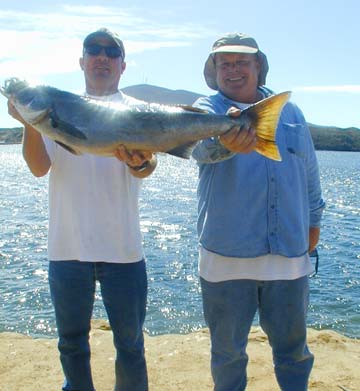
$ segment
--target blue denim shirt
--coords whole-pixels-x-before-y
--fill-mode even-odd
[[[325,204],[322,198],[317,160],[310,132],[302,113],[294,103],[287,103],[283,110],[278,124],[276,140],[282,157],[282,162],[270,160],[255,152],[248,154],[234,154],[225,149],[216,138],[200,141],[192,154],[199,164],[198,207],[198,232],[200,243],[207,250],[230,257],[249,258],[269,254],[277,254],[289,257],[296,257],[304,254],[308,251],[309,227],[319,226]],[[230,107],[240,105],[218,92],[216,95],[201,98],[195,102],[194,106],[208,111],[212,113],[225,114]],[[271,91],[261,88],[266,97]]]

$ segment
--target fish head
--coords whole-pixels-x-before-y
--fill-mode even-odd
[[[6,80],[5,79],[4,85],[1,89],[1,93],[8,98],[20,91],[28,87],[29,86],[27,82],[14,77]]]
[[[34,124],[42,120],[50,110],[51,108],[45,89],[40,86],[38,87],[30,87],[26,81],[15,78],[10,78],[5,81],[4,86],[0,88],[0,92],[12,102],[18,112],[27,123]]]

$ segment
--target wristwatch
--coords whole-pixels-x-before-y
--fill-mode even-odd
[[[145,170],[149,166],[150,162],[150,161],[146,160],[148,161],[145,161],[142,165],[138,166],[130,166],[128,163],[127,165],[130,169],[137,172],[141,172]]]

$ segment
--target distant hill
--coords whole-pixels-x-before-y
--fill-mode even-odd
[[[0,128],[0,145],[3,144],[12,144],[21,143],[22,139],[23,128],[21,127],[17,127],[15,128]]]
[[[308,123],[309,129],[310,129],[315,147],[318,150],[350,151],[360,151],[360,129],[354,127],[348,128],[342,128],[327,126],[321,126]]]
[[[192,92],[184,90],[173,90],[146,84],[139,85],[131,86],[121,89],[124,93],[131,96],[144,101],[157,103],[175,105],[173,104],[192,105],[195,101],[195,100],[204,95],[202,95]]]
[[[316,150],[356,151],[360,151],[360,129],[356,128],[342,128],[327,126],[321,126],[308,123],[315,146]],[[189,105],[193,104],[195,100],[203,95],[184,90],[173,90],[146,84],[141,84],[123,88],[122,90],[124,93],[144,101],[165,104],[178,104]],[[0,144],[20,143],[22,138],[22,128],[16,128],[8,129],[0,128]]]

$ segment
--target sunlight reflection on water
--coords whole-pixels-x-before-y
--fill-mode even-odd
[[[141,219],[141,229],[143,234],[149,281],[148,310],[145,327],[150,334],[185,333],[204,327],[197,267],[196,202],[197,167],[194,162],[161,155],[158,168],[152,176],[144,181],[140,203]],[[46,238],[47,234],[47,178],[32,178],[21,157],[21,145],[1,146],[0,153],[0,330],[24,332],[37,336],[53,336],[55,332],[54,317],[48,291],[47,280]],[[360,153],[318,152],[324,197],[327,203],[319,248],[320,258],[319,274],[311,280],[311,302],[308,325],[320,329],[330,328],[352,337],[360,337],[360,239],[360,177]],[[95,318],[106,318],[99,291],[97,291],[94,313]]]

